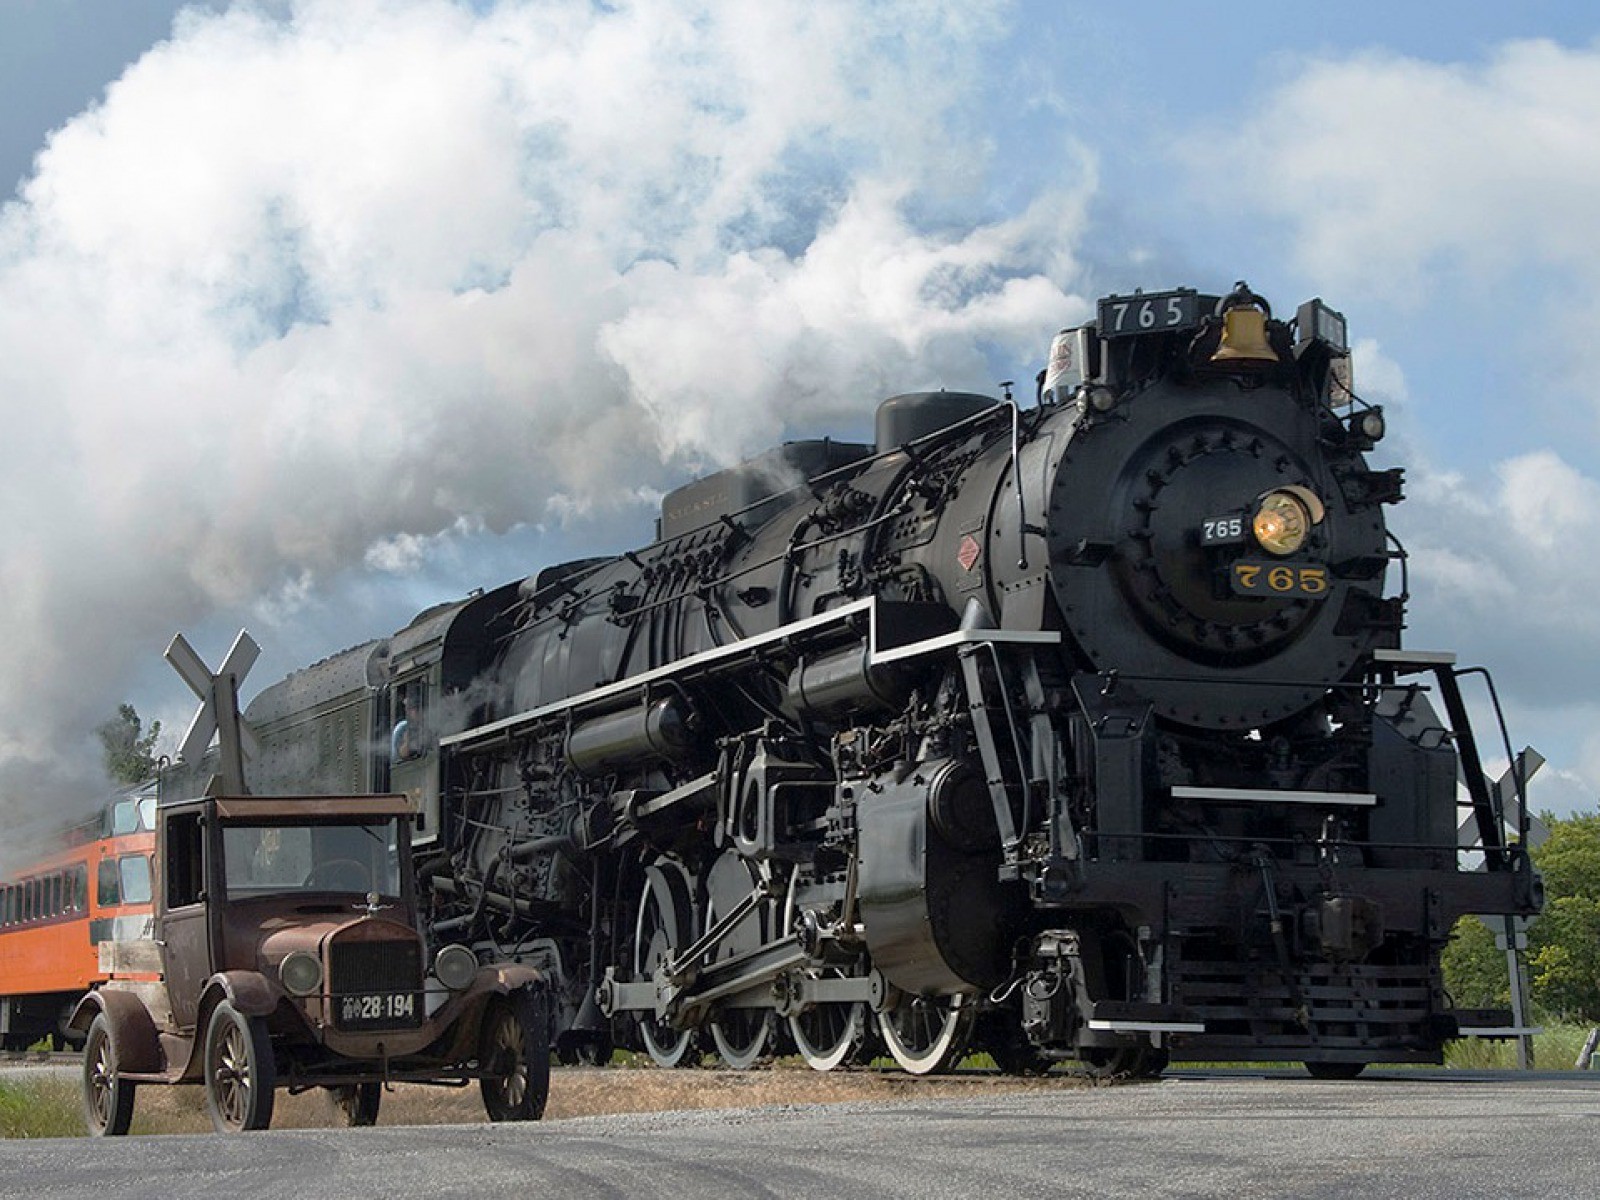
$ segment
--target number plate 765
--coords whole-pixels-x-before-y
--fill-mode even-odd
[[[1231,570],[1231,582],[1234,593],[1241,595],[1318,598],[1328,594],[1330,583],[1327,567],[1318,565],[1283,562],[1240,561],[1233,564]]]

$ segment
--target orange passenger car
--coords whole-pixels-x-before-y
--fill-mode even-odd
[[[0,886],[0,1049],[21,1050],[47,1038],[56,1049],[81,1037],[68,1036],[64,1023],[82,994],[108,977],[101,964],[100,944],[148,936],[152,911],[152,861],[156,799],[153,792],[119,798],[94,820],[69,830],[58,849],[8,876]]]

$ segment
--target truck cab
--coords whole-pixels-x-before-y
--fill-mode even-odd
[[[451,1084],[477,1079],[491,1120],[536,1119],[542,1115],[549,1079],[549,1011],[544,981],[536,970],[516,964],[482,966],[465,946],[445,946],[431,957],[420,933],[410,844],[415,804],[399,795],[349,796],[209,796],[161,803],[156,826],[157,891],[153,938],[102,944],[102,966],[110,978],[79,1001],[70,1025],[85,1035],[84,1110],[91,1134],[121,1134],[129,1129],[136,1087],[148,1084],[201,1084],[214,1125],[223,1132],[267,1127],[277,1089],[329,1088],[351,1124],[375,1122],[384,1086],[399,1081]]]

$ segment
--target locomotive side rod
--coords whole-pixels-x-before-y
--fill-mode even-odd
[[[602,1012],[608,1017],[620,1012],[651,1012],[658,1018],[674,1018],[679,1023],[721,999],[763,987],[771,1004],[770,984],[786,971],[811,961],[793,934],[756,949],[712,964],[686,985],[673,981],[665,967],[659,967],[651,979],[624,981],[615,978],[616,968],[610,966],[597,990],[597,1001]]]

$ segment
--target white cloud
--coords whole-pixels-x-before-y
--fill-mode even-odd
[[[111,710],[134,665],[152,659],[170,632],[229,608],[290,621],[343,571],[412,572],[462,523],[494,530],[632,503],[672,479],[659,456],[725,461],[840,411],[865,412],[884,392],[927,383],[992,386],[987,355],[997,347],[1037,362],[1048,331],[1085,311],[1069,292],[1090,182],[1005,215],[985,209],[986,144],[963,126],[1004,6],[997,3],[630,3],[504,1],[483,13],[447,0],[300,0],[277,16],[253,7],[188,15],[89,111],[53,135],[19,201],[0,210],[0,394],[10,435],[0,496],[0,600],[10,632],[0,651],[0,783],[15,783]]]
[[[1384,349],[1375,338],[1356,338],[1351,346],[1353,379],[1356,393],[1371,404],[1386,404],[1405,403],[1409,398],[1409,389],[1403,369]]]
[[[1593,273],[1600,262],[1600,228],[1593,219],[1600,191],[1600,47],[1567,48],[1548,41],[1519,41],[1500,46],[1482,65],[1441,64],[1376,52],[1338,60],[1309,62],[1276,92],[1251,105],[1254,115],[1235,130],[1192,141],[1206,152],[1192,152],[1192,164],[1228,195],[1242,193],[1293,226],[1293,246],[1307,272],[1346,294],[1398,291],[1419,296],[1427,278],[1485,283],[1538,265]]]
[[[1385,51],[1298,61],[1277,86],[1248,100],[1243,121],[1185,137],[1187,165],[1219,211],[1237,213],[1327,293],[1389,320],[1385,346],[1363,340],[1355,345],[1355,389],[1367,399],[1417,411],[1389,424],[1407,467],[1407,500],[1390,520],[1410,551],[1410,644],[1459,650],[1465,660],[1492,664],[1518,737],[1562,743],[1548,777],[1565,798],[1600,794],[1600,757],[1580,755],[1595,697],[1592,664],[1600,660],[1600,474],[1593,461],[1593,432],[1600,427],[1600,338],[1600,223],[1600,44],[1578,47],[1532,40],[1504,43],[1473,64],[1429,62]],[[1412,345],[1399,350],[1400,328],[1409,328],[1435,359],[1424,383]],[[1440,441],[1476,455],[1478,464],[1430,462]]]
[[[1425,463],[1408,472],[1408,499],[1395,522],[1409,547],[1412,612],[1424,622],[1424,638],[1429,645],[1462,647],[1477,661],[1491,662],[1526,704],[1584,703],[1594,695],[1592,664],[1600,660],[1600,610],[1593,601],[1600,592],[1600,557],[1591,552],[1600,542],[1600,484],[1553,452],[1538,451],[1497,464],[1490,479],[1433,471]]]

